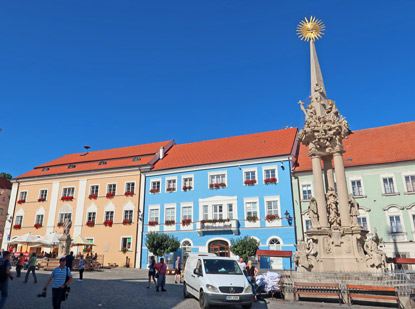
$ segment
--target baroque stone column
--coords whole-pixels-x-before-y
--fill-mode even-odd
[[[342,154],[339,152],[335,152],[333,156],[334,165],[336,173],[337,187],[338,202],[341,221],[341,225],[344,227],[350,227],[350,217],[349,200],[347,186],[345,173]]]
[[[327,210],[325,194],[323,178],[321,167],[321,161],[320,157],[315,155],[316,156],[312,156],[312,164],[313,176],[314,190],[315,196],[317,203],[319,219],[320,226],[323,228],[328,228],[328,223]]]
[[[324,169],[325,179],[326,190],[328,190],[329,187],[334,188],[335,188],[334,176],[333,171],[332,162],[332,158],[331,156],[327,156],[323,158]]]

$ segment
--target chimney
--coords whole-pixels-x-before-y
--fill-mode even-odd
[[[159,154],[159,159],[162,160],[164,156],[164,147],[162,147],[164,146],[160,147]]]

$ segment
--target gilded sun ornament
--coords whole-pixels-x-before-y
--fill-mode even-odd
[[[315,41],[317,39],[322,38],[320,37],[324,34],[323,31],[325,30],[325,26],[322,21],[312,16],[311,16],[309,20],[306,18],[300,22],[298,26],[297,27],[297,33],[298,37],[307,42],[311,40],[311,41]]]

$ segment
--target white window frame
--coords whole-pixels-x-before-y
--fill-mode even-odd
[[[350,177],[349,180],[350,189],[350,193],[353,194],[353,190],[352,181],[360,181],[361,185],[362,195],[355,195],[353,196],[357,198],[360,197],[366,197],[365,190],[364,186],[363,179],[362,177]]]
[[[99,195],[100,185],[98,184],[91,184],[89,187],[89,195],[93,194],[97,194],[97,196]],[[93,186],[97,186],[98,188],[98,189],[97,193],[92,193],[92,188]]]
[[[309,185],[311,189],[311,196],[314,196],[313,189],[313,185],[311,181],[309,182],[300,182],[300,187],[301,201],[310,201],[310,199],[304,199],[303,190],[303,186],[305,185]]]
[[[281,204],[280,200],[281,200],[279,195],[274,195],[276,196],[264,196],[264,207],[265,219],[267,215],[267,202],[272,201],[277,201],[278,205],[278,213],[279,219],[277,219],[271,222],[269,222],[265,220],[266,224],[266,226],[282,226],[281,213]],[[260,213],[259,211],[258,209],[258,213]]]
[[[61,197],[68,196],[73,196],[71,197],[75,198],[75,194],[76,188],[75,186],[68,186],[66,187],[62,187],[62,193]],[[73,195],[64,195],[65,188],[66,189],[71,189],[69,188],[73,188]]]
[[[280,182],[279,181],[278,172],[278,166],[276,165],[270,165],[268,166],[263,166],[262,169],[263,179],[262,181],[265,185],[266,174],[265,176],[265,171],[268,170],[275,170],[276,183]]]
[[[115,210],[111,209],[108,209],[104,211],[104,222],[108,220],[112,221],[114,222],[115,220]],[[112,218],[112,220],[111,219],[107,219],[107,213],[108,213],[111,212],[113,213]]]
[[[397,205],[390,205],[388,206],[383,208],[385,211],[386,220],[388,229],[388,233],[391,241],[406,241],[407,239],[407,235],[406,230],[403,213],[402,212],[402,208],[404,208]],[[390,221],[389,217],[392,216],[398,216],[400,217],[400,221],[402,228],[402,232],[392,232],[391,229],[390,225]]]
[[[43,227],[44,218],[45,220],[45,215],[43,213],[39,213],[38,215],[38,212],[35,216],[35,224],[36,224],[40,223]],[[37,221],[38,216],[42,216],[42,218],[41,222],[37,222],[38,220]]]
[[[222,204],[224,208],[223,214],[223,218],[226,219],[228,218],[228,204],[232,204],[233,206],[233,220],[237,220],[238,218],[238,205],[237,196],[215,196],[209,198],[203,199],[199,199],[199,217],[200,221],[203,220],[203,206],[206,205],[208,206],[208,219],[213,219],[213,205],[220,204]]]
[[[158,193],[161,193],[162,191],[162,179],[160,178],[153,178],[155,179],[150,179],[150,190],[154,189],[153,188],[153,183],[155,182],[159,182],[160,184],[160,188]],[[157,193],[152,193],[155,194]]]
[[[23,223],[24,215],[18,214],[20,215],[16,215],[15,221],[14,225],[19,225],[23,226]],[[17,221],[18,218],[21,218],[21,222],[19,224]]]
[[[381,175],[380,176],[380,180],[382,192],[382,195],[391,196],[400,194],[398,193],[396,179],[394,174],[383,174]],[[392,178],[394,191],[393,193],[386,193],[385,190],[383,180],[385,178]],[[389,224],[389,221],[388,222]]]
[[[123,208],[123,220],[127,219],[125,215],[126,213],[126,211],[130,211],[132,212],[131,219],[129,218],[133,223],[134,219],[133,221],[134,217],[134,210],[129,208],[125,208],[124,210]]]
[[[194,213],[193,202],[183,202],[185,203],[180,203],[180,229],[183,230],[192,230],[193,228],[194,221],[195,217]],[[185,207],[190,207],[191,209],[191,222],[189,225],[185,226],[181,224],[181,223],[183,219],[183,208]]]
[[[161,215],[160,208],[161,210],[160,204],[156,205],[149,205],[148,208],[148,218],[147,222],[148,227],[148,231],[159,231],[159,230]],[[158,210],[158,224],[154,226],[150,226],[148,223],[148,222],[152,221],[150,216],[151,214],[151,210],[153,210],[156,209]]]
[[[173,192],[177,192],[178,190],[178,183],[177,176],[173,176],[175,177],[166,177],[165,180],[165,192],[168,193]],[[175,181],[175,190],[171,191],[167,191],[168,185],[168,181],[173,181],[171,180]]]
[[[404,189],[404,194],[410,195],[411,194],[415,194],[415,191],[408,191],[407,188],[406,184],[405,177],[411,176],[415,176],[415,171],[407,171],[409,172],[402,173],[402,178]]]
[[[20,191],[19,194],[19,200],[22,200],[27,201],[28,191],[26,190],[22,191]],[[23,198],[22,199],[22,194],[25,193],[25,197]]]
[[[370,217],[369,215],[370,209],[359,207],[359,214],[358,218],[360,218],[365,217],[366,219],[367,227],[367,231],[368,229],[369,233],[371,232]],[[388,225],[389,227],[389,223],[388,221]]]
[[[94,213],[95,214],[93,222],[94,222],[94,224],[96,223],[97,213],[96,211],[87,211],[86,218],[87,219],[86,222],[89,222],[89,215],[90,213]]]
[[[70,215],[70,219],[72,222],[73,218],[73,212],[59,212],[58,217],[58,223],[64,223],[65,219],[66,219],[65,216],[66,215]],[[61,216],[63,216],[63,220],[59,220],[61,219]]]
[[[252,167],[254,168],[243,168],[242,171],[242,182],[244,186],[253,186],[258,185],[259,181],[258,176],[259,176],[258,174],[257,167]],[[252,185],[246,185],[245,182],[247,179],[245,173],[247,172],[253,172],[255,173],[255,177],[256,183]]]
[[[211,181],[210,183],[211,176],[219,175],[224,174],[225,179],[224,184],[225,182],[226,187],[228,187],[228,183],[227,170],[222,170],[220,171],[208,172],[208,188],[210,188]]]
[[[46,201],[48,197],[48,189],[46,188],[42,189],[39,190],[39,194],[38,198],[42,198],[42,194],[41,196],[42,191],[46,191],[46,195],[45,200]]]
[[[127,190],[127,188],[128,184],[133,183],[134,185],[134,189],[133,191],[135,195],[136,193],[136,181],[126,181],[125,184],[124,189],[124,193],[128,191],[132,191],[131,190]]]
[[[192,180],[192,189],[185,190],[187,191],[191,191],[194,190],[195,185],[195,181],[194,174],[188,174],[186,175],[182,175],[181,178],[181,191],[185,191],[183,189],[183,187],[185,184],[184,179],[189,178],[193,179]]]
[[[117,189],[118,187],[117,182],[112,182],[114,183],[107,183],[106,188],[106,194],[111,193],[109,190],[110,185],[115,185],[115,192],[113,194],[115,195],[113,196],[117,195]]]
[[[176,230],[176,224],[180,223],[181,222],[177,222],[177,214],[176,209],[177,211],[177,207],[176,203],[171,203],[169,204],[164,204],[164,229],[165,231],[169,231]],[[174,218],[173,219],[175,222],[175,224],[171,225],[166,225],[165,222],[171,219],[167,219],[167,209],[173,209],[174,214]]]
[[[259,197],[251,197],[249,198],[244,198],[244,211],[245,227],[259,227],[260,225],[260,218],[261,218],[260,214],[260,210]],[[247,203],[253,203],[251,202],[256,202],[257,208],[258,218],[256,222],[249,222],[247,219]]]
[[[126,249],[128,249],[128,252],[132,252],[133,242],[133,237],[131,236],[121,236],[120,239],[120,253],[121,251],[123,247],[122,248],[123,239],[127,239],[130,238],[131,240],[131,247]]]

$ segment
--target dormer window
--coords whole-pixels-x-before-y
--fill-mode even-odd
[[[69,166],[68,164],[68,169],[72,169],[76,167],[76,165],[74,164],[70,164]]]
[[[105,161],[100,161],[99,164],[99,166],[105,165],[108,163]]]
[[[138,156],[137,156],[135,157],[134,157],[132,161],[135,162],[139,161],[142,159]]]
[[[41,170],[44,171],[48,171],[50,169],[47,167],[45,167]]]

